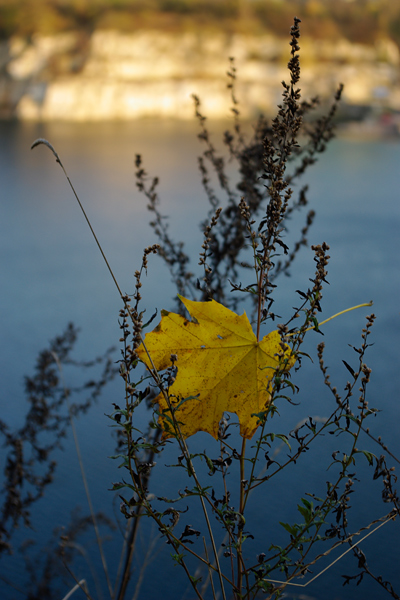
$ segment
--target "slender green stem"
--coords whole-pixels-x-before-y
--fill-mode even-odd
[[[214,600],[217,600],[217,598],[214,586],[212,575],[212,571],[210,567],[208,567],[209,571],[209,576]],[[210,563],[208,555],[206,540],[205,539],[203,535],[203,541],[206,559],[208,563]]]
[[[240,456],[240,479],[239,483],[240,487],[239,492],[239,515],[243,518],[245,493],[244,492],[245,480],[245,461],[246,439],[242,438],[242,446]],[[238,598],[241,598],[243,572],[242,559],[243,561],[242,552],[243,524],[241,520],[238,525],[239,528],[237,544],[237,591],[239,595]]]
[[[348,468],[352,462],[353,456],[356,451],[356,446],[362,426],[364,408],[362,408],[361,418],[358,423],[358,428],[353,440],[352,447],[341,472],[340,472],[336,482],[330,487],[331,492],[335,491],[346,474]],[[324,511],[324,514],[323,523],[327,515],[331,512],[332,508],[329,503],[329,498],[326,498],[319,508],[320,512]],[[309,546],[302,558],[302,561],[309,552],[314,544],[320,528],[322,525],[316,527],[316,531],[309,544]],[[277,582],[282,584],[282,589],[284,589],[287,583],[292,579],[297,576],[299,570],[301,570],[300,564],[289,577],[287,582]],[[323,429],[326,428],[338,409],[337,409],[329,419],[323,426],[307,443],[307,445],[320,434]],[[298,538],[304,535],[311,527],[313,523],[308,523],[297,535]],[[294,546],[295,541],[294,539],[284,550],[287,555]],[[286,466],[295,457],[292,457],[288,462],[283,465],[273,473],[270,477]],[[269,561],[280,558],[281,552],[267,559]],[[357,377],[354,381],[348,393],[350,396],[358,378]],[[360,373],[363,359],[362,354],[360,357]],[[270,569],[272,571],[280,564],[278,563]],[[261,483],[259,481],[252,489]],[[275,581],[266,579],[272,583]],[[325,556],[323,553],[320,557]],[[310,564],[314,564],[315,561]],[[254,588],[255,583],[252,587]]]
[[[353,546],[350,547],[325,568],[306,583],[305,584],[293,583],[289,580],[285,582],[277,580],[268,579],[269,582],[304,588],[308,586],[340,560],[349,552],[353,550]],[[352,534],[345,539],[340,541],[335,544],[327,551],[317,557],[307,566],[310,566],[315,563],[321,558],[326,556],[334,549],[341,545],[350,541],[363,530],[370,527],[372,523],[366,527],[364,527],[356,533]],[[396,515],[393,515],[393,511],[378,520],[374,521],[374,523],[381,521],[381,523],[358,541],[357,546],[380,528],[396,518]],[[290,580],[296,576],[296,574],[290,576]]]
[[[373,305],[373,301],[369,301],[371,302],[361,304],[345,309],[318,323],[318,327],[332,320],[341,315],[356,309],[363,307],[368,307]],[[311,330],[315,329],[316,325],[314,325],[310,327],[302,330],[304,333]],[[287,337],[296,335],[299,331],[295,331],[287,334]]]
[[[221,568],[220,566],[218,554],[216,547],[213,533],[207,510],[205,504],[204,499],[202,494],[199,494],[201,504],[212,546],[220,583],[223,599],[226,600]],[[187,462],[191,470],[191,473],[195,481],[197,487],[199,491],[202,489],[192,462],[188,448],[185,440],[180,429],[179,423],[175,419],[174,411],[170,410],[173,417],[174,423],[178,433],[178,442],[185,456]],[[160,388],[169,407],[171,407],[168,394],[163,387]]]
[[[110,592],[110,598],[113,598],[113,592],[108,570],[106,559],[103,550],[101,538],[92,502],[88,483],[84,467],[78,439],[74,421],[70,403],[69,402],[69,396],[64,379],[62,366],[58,355],[54,352],[51,353],[57,365],[60,375],[63,387],[68,410],[69,419],[72,431],[83,483],[96,536],[97,543],[101,558],[103,568],[106,578],[109,594]]]
[[[228,499],[228,492],[226,478],[226,469],[224,465],[223,444],[221,439],[220,441],[221,457],[221,462],[222,466],[221,469],[224,488],[225,498]],[[233,540],[231,532],[227,527],[228,537],[228,544],[230,555],[231,569],[232,577],[232,581],[236,580],[235,579],[234,568],[234,563],[232,549],[232,542]]]

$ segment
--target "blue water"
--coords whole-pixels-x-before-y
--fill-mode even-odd
[[[76,358],[94,357],[118,342],[119,298],[62,172],[51,153],[43,146],[30,152],[30,144],[38,137],[46,137],[55,146],[88,212],[123,291],[133,292],[133,272],[139,267],[143,248],[157,241],[151,229],[145,201],[134,187],[134,154],[141,153],[148,173],[161,177],[162,212],[170,216],[170,231],[185,242],[195,270],[203,235],[197,227],[208,209],[197,172],[196,157],[201,148],[196,137],[196,124],[164,121],[144,121],[130,124],[46,125],[7,123],[0,124],[0,255],[2,360],[1,365],[1,419],[14,426],[22,424],[26,407],[23,391],[23,376],[32,373],[36,354],[71,321],[81,328]],[[367,142],[338,139],[331,146],[308,175],[310,205],[318,214],[309,236],[310,244],[325,241],[330,245],[329,286],[324,290],[323,317],[372,299],[377,317],[366,362],[374,369],[368,396],[371,405],[383,411],[371,422],[371,430],[382,436],[396,454],[400,456],[398,387],[399,343],[399,283],[400,217],[399,184],[400,145],[392,141]],[[324,492],[330,474],[324,470],[339,442],[328,438],[319,450],[252,499],[249,520],[257,534],[250,556],[269,547],[274,540],[284,541],[278,522],[296,520],[296,504],[306,491]],[[122,387],[118,379],[109,386],[97,405],[76,423],[95,507],[114,519],[120,501],[112,502],[111,482],[120,479],[121,473],[109,458],[115,446],[105,414],[112,410],[111,403],[121,401]],[[30,537],[42,547],[56,526],[68,524],[72,509],[78,504],[84,513],[88,511],[71,434],[57,455],[58,465],[54,483],[33,511],[33,530],[18,529],[15,545]],[[144,523],[132,582],[137,581],[143,561],[150,560],[139,591],[138,600],[156,600],[162,592],[165,598],[193,598],[182,573],[168,561],[169,548],[159,543],[144,559],[157,530]],[[354,353],[347,344],[359,345],[365,315],[373,309],[360,309],[325,326],[326,360],[331,369],[331,377],[340,390],[349,378],[341,359],[354,364]],[[373,580],[342,588],[341,574],[355,574],[356,562],[348,555],[307,588],[294,589],[291,597],[337,600],[385,598],[385,593]],[[296,381],[302,388],[299,407],[282,407],[277,429],[286,433],[307,415],[325,417],[333,407],[315,364],[307,363]],[[398,522],[386,526],[363,544],[371,570],[400,588]],[[372,470],[360,461],[359,474],[363,476],[352,499],[354,527],[360,527],[385,514],[387,506],[380,501],[380,481],[372,482]],[[151,315],[155,308],[172,308],[175,291],[160,258],[150,257],[149,271],[143,287],[143,304]],[[276,295],[280,315],[288,315],[297,301],[296,289],[305,289],[314,267],[312,250],[303,249],[290,277],[282,279]],[[86,578],[93,597],[108,597],[93,536],[89,533],[80,540],[83,549],[74,564],[78,578]],[[27,591],[29,577],[19,552],[11,557],[2,557],[0,575]],[[161,467],[161,475],[153,482],[160,494],[173,494],[185,485],[180,472]],[[117,529],[105,543],[105,550],[114,579],[122,537]],[[7,600],[24,596],[0,581],[1,597]],[[202,433],[191,441],[192,448],[202,451],[211,438]],[[318,334],[309,337],[305,350],[315,359]],[[176,449],[170,448],[160,461],[173,464]],[[296,216],[290,224],[287,240],[303,221]],[[381,449],[366,439],[362,447],[380,455]],[[199,513],[190,517],[190,525],[204,529]],[[88,556],[98,577],[97,588],[87,563]],[[71,579],[68,584],[59,584],[64,595],[74,584]],[[220,132],[225,124],[214,123],[215,131]],[[314,567],[314,575],[329,563]],[[73,597],[84,598],[79,591]]]

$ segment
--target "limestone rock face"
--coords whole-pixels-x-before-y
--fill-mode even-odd
[[[139,31],[129,34],[100,29],[87,39],[74,32],[51,37],[34,36],[30,43],[14,38],[0,46],[0,116],[17,116],[22,119],[45,120],[76,120],[132,119],[147,116],[162,116],[187,119],[193,117],[192,93],[201,97],[203,113],[212,118],[227,117],[230,113],[230,94],[226,88],[229,57],[234,56],[238,74],[236,94],[241,103],[242,116],[249,117],[260,111],[273,113],[280,100],[282,89],[280,81],[288,79],[287,66],[290,49],[288,41],[269,35],[251,37],[237,34],[189,32],[176,34],[153,31]],[[302,97],[318,94],[322,96],[332,95],[339,82],[345,83],[345,100],[349,103],[369,105],[378,102],[392,108],[400,109],[400,85],[398,75],[400,60],[398,47],[389,40],[382,40],[375,46],[365,46],[342,40],[338,43],[301,39]]]

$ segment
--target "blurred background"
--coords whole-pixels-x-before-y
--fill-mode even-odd
[[[305,94],[331,95],[339,80],[345,84],[342,118],[365,119],[371,108],[390,111],[393,123],[400,108],[399,56],[400,34],[400,2],[391,0],[0,0],[0,115],[4,118],[81,121],[111,119],[130,119],[149,115],[190,119],[193,113],[190,95],[196,93],[203,95],[208,117],[227,117],[223,78],[229,56],[236,58],[239,77],[238,87],[244,107],[244,116],[253,117],[259,110],[272,114],[279,96],[287,62],[287,34],[295,15],[302,20],[302,89]]]
[[[326,112],[340,81],[346,86],[338,116],[338,136],[300,182],[309,184],[309,206],[316,211],[316,219],[289,277],[281,279],[274,298],[284,321],[299,300],[295,290],[306,288],[315,268],[310,244],[329,243],[331,257],[321,319],[356,304],[373,300],[377,318],[366,360],[373,369],[368,401],[382,412],[370,421],[371,432],[382,437],[396,455],[400,454],[398,424],[400,419],[398,369],[400,354],[399,262],[400,242],[399,164],[400,64],[400,1],[389,0],[0,0],[0,260],[1,418],[12,430],[23,425],[28,405],[23,376],[32,374],[37,354],[72,321],[80,330],[75,359],[90,360],[118,342],[120,301],[59,166],[47,148],[29,149],[35,138],[46,137],[57,150],[88,213],[123,291],[134,293],[134,272],[140,265],[143,248],[158,241],[148,223],[151,217],[135,185],[135,154],[141,153],[148,174],[160,176],[160,211],[167,216],[172,238],[183,241],[195,274],[203,275],[197,261],[203,239],[200,226],[209,208],[198,171],[197,156],[203,152],[191,94],[198,94],[218,153],[226,154],[221,135],[234,126],[226,74],[232,56],[237,69],[237,98],[245,136],[251,136],[253,120],[262,112],[273,117],[282,94],[281,80],[288,80],[289,32],[295,15],[302,19],[300,44],[302,100],[321,95],[319,114]],[[87,504],[71,434],[52,458],[57,462],[53,483],[32,510],[32,528],[20,527],[13,535],[14,554],[0,557],[0,594],[1,600],[63,598],[75,584],[61,563],[46,572],[47,558],[53,554],[63,528],[76,521],[76,506],[87,516]],[[106,416],[121,399],[122,383],[117,379],[109,385],[96,406],[76,422],[94,506],[120,525],[114,532],[102,529],[111,577],[115,579],[125,523],[109,487],[122,476],[111,456],[116,447]],[[257,533],[255,543],[266,547],[284,540],[279,521],[298,521],[296,504],[309,490],[324,496],[331,454],[342,442],[330,436],[318,451],[255,498],[249,519]],[[143,520],[129,598],[159,600],[161,581],[164,599],[191,599],[190,590],[177,568],[171,568],[169,547],[156,543],[158,532]],[[282,407],[276,430],[286,434],[306,417],[323,418],[332,412],[332,400],[317,371],[316,346],[321,337],[312,334],[303,349],[313,358],[296,377],[301,390],[296,407]],[[347,556],[305,590],[293,590],[287,598],[321,600],[375,600],[387,595],[372,579],[344,587],[342,575],[357,572],[357,561]],[[359,346],[364,317],[372,308],[346,314],[323,328],[332,382],[342,391],[349,376],[342,359],[355,367],[355,354],[348,344]],[[372,571],[400,589],[398,527],[396,521],[362,544]],[[373,470],[364,458],[358,464],[351,527],[356,529],[387,513],[381,497],[381,481],[372,481]],[[92,596],[109,598],[92,530],[76,534],[76,553],[70,567],[77,578],[86,578]],[[176,290],[160,257],[150,257],[148,274],[143,281],[143,307],[149,316],[157,309],[173,309]],[[161,467],[161,477],[154,481],[163,496],[185,487],[174,471]],[[295,212],[284,235],[292,248],[306,216]],[[200,434],[190,442],[194,451],[203,451],[211,439]],[[362,448],[381,455],[381,448],[365,438]],[[76,386],[75,374],[68,372],[67,386]],[[228,202],[213,180],[222,207]],[[229,173],[235,183],[235,164],[227,161]],[[141,412],[137,424],[143,426],[150,415]],[[1,449],[0,468],[3,473],[7,453]],[[163,462],[176,461],[173,447]],[[204,529],[195,516],[192,525]]]

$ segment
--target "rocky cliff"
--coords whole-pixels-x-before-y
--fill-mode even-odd
[[[269,35],[252,36],[189,32],[178,35],[154,31],[140,31],[130,34],[100,29],[87,38],[73,32],[52,37],[36,36],[28,43],[16,37],[2,43],[0,50],[0,114],[3,118],[12,117],[35,120],[75,120],[132,119],[147,116],[163,116],[187,119],[193,116],[192,93],[201,96],[203,112],[210,117],[219,118],[228,116],[230,104],[226,73],[229,67],[229,57],[235,57],[237,72],[237,95],[241,102],[241,115],[248,117],[259,111],[273,112],[280,99],[282,80],[288,78],[286,66],[289,56],[289,41]],[[389,40],[382,40],[374,46],[356,45],[343,40],[338,43],[301,39],[302,96],[316,95],[327,96],[333,93],[339,82],[345,83],[345,101],[350,104],[364,105],[379,104],[400,111],[400,58],[397,46]]]

